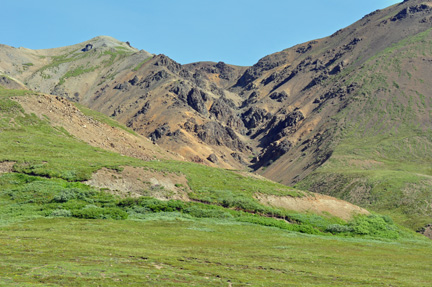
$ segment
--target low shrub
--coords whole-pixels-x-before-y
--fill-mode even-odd
[[[330,224],[332,225],[328,225],[325,231],[333,234],[342,233],[350,232],[352,231],[352,227],[346,225],[334,224]]]
[[[388,216],[384,216],[372,214],[367,216],[363,215],[357,216],[348,224],[354,234],[363,235],[373,236],[392,239],[396,239],[399,237],[399,233],[398,228]]]
[[[258,216],[254,215],[255,216],[243,216],[236,219],[238,221],[243,222],[247,222],[261,225],[275,227],[286,230],[299,232],[311,234],[321,234],[321,232],[313,227],[313,226],[308,225],[304,225],[292,224],[288,222],[285,221],[272,218]]]
[[[70,217],[72,216],[72,212],[70,210],[60,209],[56,209],[51,212],[50,216],[57,217]]]
[[[201,218],[218,218],[223,219],[230,218],[234,217],[231,214],[220,209],[204,209],[198,206],[192,206],[185,209],[184,208],[184,213],[186,213],[194,217]]]
[[[125,211],[119,208],[102,208],[95,206],[88,206],[82,209],[72,211],[72,216],[74,217],[88,219],[111,219],[120,220],[127,219],[128,215]]]

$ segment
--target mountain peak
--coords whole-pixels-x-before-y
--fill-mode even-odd
[[[91,39],[80,44],[82,44],[86,45],[90,44],[95,48],[115,48],[122,47],[129,50],[135,51],[139,50],[135,48],[131,46],[131,45],[128,41],[124,42],[121,41],[114,38],[110,36],[105,36],[101,35],[103,36],[98,36]]]

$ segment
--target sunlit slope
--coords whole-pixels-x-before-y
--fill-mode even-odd
[[[332,155],[326,163],[302,181],[298,186],[339,197],[354,203],[380,210],[390,210],[406,216],[407,223],[416,228],[430,222],[432,214],[432,199],[430,191],[432,157],[431,159],[432,137],[431,114],[432,100],[430,96],[431,84],[428,79],[432,73],[432,69],[428,59],[432,59],[432,40],[431,29],[401,41],[370,59],[359,69],[347,72],[339,77],[348,85],[355,83],[360,87],[344,109],[334,116],[334,132],[336,136],[332,145]],[[332,83],[340,83],[335,78]]]

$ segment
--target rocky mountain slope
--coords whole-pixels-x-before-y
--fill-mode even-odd
[[[31,89],[66,97],[115,118],[159,145],[176,153],[188,160],[212,166],[240,169],[249,168],[267,177],[285,184],[294,184],[321,193],[335,195],[360,205],[395,212],[409,227],[418,228],[432,219],[432,198],[429,189],[430,185],[431,107],[430,80],[432,55],[431,46],[432,1],[408,0],[382,10],[373,12],[352,25],[325,38],[308,42],[265,57],[251,67],[239,67],[226,64],[205,62],[181,65],[164,55],[153,55],[108,37],[100,37],[72,46],[47,50],[32,50],[2,46],[0,50],[0,70],[17,85],[24,85]]]
[[[263,216],[274,216],[266,213],[265,208],[274,213],[278,210],[293,213],[299,213],[328,218],[330,224],[334,220],[329,214],[338,218],[335,222],[346,222],[352,220],[354,215],[369,215],[368,211],[342,200],[294,189],[251,174],[224,170],[180,161],[176,155],[162,149],[147,139],[120,125],[107,117],[88,110],[61,97],[49,95],[36,95],[28,91],[0,88],[0,179],[0,185],[13,185],[15,189],[9,193],[15,199],[19,189],[28,182],[9,182],[2,177],[15,177],[36,176],[35,181],[40,180],[58,184],[59,180],[65,180],[85,189],[90,187],[102,192],[117,195],[123,198],[140,198],[144,196],[147,201],[150,197],[164,201],[173,199],[209,207],[211,209],[219,206],[228,210],[242,210],[246,212],[256,214],[264,212]],[[46,203],[50,203],[50,198],[43,195],[33,195],[40,189],[24,189],[35,197],[41,196]],[[74,210],[82,205],[67,205],[67,210]],[[274,201],[276,197],[284,202],[283,206]],[[34,200],[22,201],[22,204],[33,204]],[[6,195],[2,192],[1,199]],[[277,217],[284,220],[288,218]]]

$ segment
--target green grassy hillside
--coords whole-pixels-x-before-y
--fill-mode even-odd
[[[397,43],[371,58],[359,69],[346,71],[332,79],[329,84],[348,79],[344,84],[357,83],[360,88],[349,102],[348,106],[334,117],[336,124],[333,132],[337,135],[332,156],[329,161],[297,185],[299,187],[329,194],[378,211],[394,215],[400,223],[415,229],[432,222],[432,195],[430,191],[432,180],[432,159],[430,151],[432,147],[431,115],[432,99],[426,96],[431,87],[430,82],[425,78],[431,72],[424,59],[432,58],[432,38],[431,29]]]
[[[265,206],[255,199],[256,193],[271,195],[295,197],[304,197],[309,193],[272,182],[241,175],[233,171],[212,168],[192,163],[169,161],[142,161],[93,147],[74,137],[60,127],[52,127],[47,119],[41,119],[33,114],[26,114],[20,105],[11,98],[8,90],[3,90],[0,100],[1,120],[0,146],[1,162],[13,162],[13,174],[5,174],[0,177],[1,192],[0,197],[6,210],[2,221],[13,221],[17,218],[29,218],[41,216],[59,216],[85,218],[104,218],[125,219],[130,215],[141,217],[146,213],[175,211],[199,217],[231,218],[235,221],[256,223],[262,225],[275,226],[288,230],[314,234],[330,234],[337,233],[349,236],[366,236],[392,238],[411,236],[394,225],[391,219],[373,215],[357,217],[350,222],[328,215],[318,215],[311,213],[302,213]],[[191,190],[188,195],[192,202],[184,203],[177,201],[164,202],[150,199],[125,199],[99,191],[80,182],[91,179],[91,174],[103,167],[121,171],[123,166],[137,166],[164,173],[173,173],[185,175]],[[364,228],[364,218],[368,227]]]

